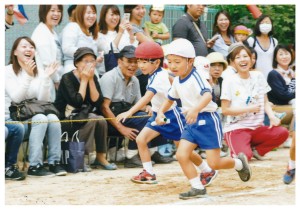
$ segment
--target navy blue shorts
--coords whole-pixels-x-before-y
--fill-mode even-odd
[[[177,141],[181,139],[181,135],[183,131],[185,124],[186,124],[184,116],[181,113],[181,111],[176,105],[173,109],[166,112],[163,114],[167,117],[166,118],[170,120],[170,123],[164,125],[160,125],[152,126],[151,123],[156,120],[155,119],[157,115],[157,113],[155,112],[153,112],[153,116],[150,118],[149,118],[147,123],[146,126],[147,127],[160,133],[164,138],[172,140],[177,140]]]
[[[182,134],[181,139],[185,139],[193,143],[198,145],[201,149],[207,150],[211,149],[222,148],[222,137],[223,139],[222,127],[221,122],[219,116],[216,112],[204,112],[198,114],[197,122],[193,124],[186,124],[186,125]]]

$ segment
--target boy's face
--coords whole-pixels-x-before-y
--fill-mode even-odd
[[[148,59],[138,59],[137,61],[139,69],[141,70],[144,75],[152,74],[157,68],[158,65],[156,64],[159,62],[158,59],[151,61]]]
[[[157,24],[160,23],[164,15],[163,11],[159,11],[153,10],[150,12],[150,19],[153,24]]]
[[[247,40],[248,36],[245,34],[235,33],[234,36],[237,42],[242,42],[246,40]]]
[[[185,78],[191,71],[193,67],[193,65],[194,59],[190,59],[183,57],[171,54],[167,56],[168,63],[168,67],[175,76],[179,76],[181,78]]]

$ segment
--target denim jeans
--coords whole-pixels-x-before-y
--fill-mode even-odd
[[[19,150],[19,148],[24,138],[25,131],[24,126],[23,124],[6,124],[5,127],[5,135],[6,133],[5,139],[6,143],[5,158],[5,168],[17,163],[17,158]],[[10,120],[5,120],[8,121],[12,121]]]
[[[43,165],[43,142],[47,136],[48,154],[48,164],[52,164],[56,161],[60,161],[61,153],[61,124],[58,122],[48,122],[51,121],[57,121],[59,120],[57,116],[53,114],[50,114],[46,116],[42,114],[37,114],[31,119],[32,123],[31,125],[31,129],[29,132],[28,124],[25,124],[25,129],[26,133],[25,137],[29,135],[29,160],[30,166],[35,166],[39,164]],[[40,123],[34,123],[36,122],[42,122]]]

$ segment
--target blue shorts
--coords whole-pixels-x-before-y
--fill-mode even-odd
[[[198,114],[197,122],[193,124],[186,124],[186,125],[182,134],[181,139],[185,139],[191,142],[192,143],[196,144],[202,149],[206,150],[211,149],[222,148],[222,137],[223,139],[222,127],[221,122],[219,116],[216,112],[204,112]]]
[[[163,125],[159,126],[161,125],[152,126],[151,123],[151,122],[155,121],[157,114],[156,112],[153,112],[153,116],[150,118],[149,118],[147,123],[146,126],[147,127],[160,133],[164,138],[172,140],[177,140],[177,141],[181,139],[181,135],[185,125],[186,124],[184,116],[181,113],[181,111],[176,105],[173,109],[166,112],[164,114],[168,120],[169,119],[170,119],[170,123]]]

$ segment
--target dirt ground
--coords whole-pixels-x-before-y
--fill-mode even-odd
[[[242,182],[239,178],[237,173],[234,169],[220,171],[217,177],[211,185],[207,187],[208,197],[188,200],[180,200],[177,195],[190,189],[189,182],[183,174],[177,161],[167,165],[159,164],[155,164],[154,169],[158,180],[158,184],[150,185],[137,184],[130,181],[130,177],[139,173],[142,169],[124,169],[123,165],[118,165],[118,170],[114,171],[108,171],[100,169],[96,169],[88,173],[69,174],[64,177],[40,178],[32,178],[28,177],[23,181],[5,181],[5,205],[154,205],[194,205],[198,204],[207,205],[292,205],[296,206],[295,191],[295,180],[291,185],[286,185],[281,181],[286,168],[290,150],[281,148],[267,154],[268,160],[261,161],[251,160],[250,164],[252,168],[252,179],[248,182]]]

